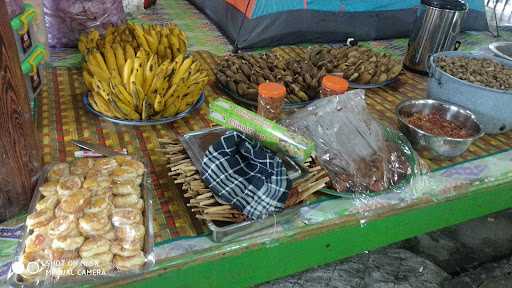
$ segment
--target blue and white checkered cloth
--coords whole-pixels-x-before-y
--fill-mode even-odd
[[[206,153],[202,163],[202,176],[212,192],[217,198],[241,211],[250,219],[260,219],[278,212],[282,210],[288,197],[288,192],[291,182],[287,177],[286,169],[281,159],[272,152],[263,147],[260,143],[236,131],[228,131],[218,142],[211,146]]]

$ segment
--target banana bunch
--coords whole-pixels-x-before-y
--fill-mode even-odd
[[[97,49],[88,49],[85,55],[85,62],[83,72],[84,82],[91,92],[89,100],[94,109],[110,117],[121,119],[139,120],[156,119],[173,116],[184,111],[195,102],[206,85],[208,81],[207,73],[203,70],[200,64],[191,57],[179,55],[174,60],[161,58],[158,54],[153,53],[144,48],[139,49],[136,53],[131,51],[128,53],[117,44],[110,45],[105,43],[103,54]]]
[[[158,24],[145,25],[129,23],[117,26],[109,26],[102,37],[97,30],[93,30],[86,34],[82,34],[79,40],[78,47],[81,53],[85,55],[89,49],[98,49],[101,53],[105,54],[105,49],[114,45],[118,45],[126,52],[125,58],[131,56],[133,52],[143,49],[158,56],[161,61],[168,59],[175,59],[180,55],[184,55],[187,50],[186,34],[174,24],[156,25]]]

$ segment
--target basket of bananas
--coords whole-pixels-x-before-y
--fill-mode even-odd
[[[100,35],[96,30],[81,36],[79,43],[79,49],[84,56],[83,73],[84,82],[89,91],[84,97],[84,103],[87,109],[93,113],[112,122],[131,125],[146,125],[168,123],[182,118],[190,114],[201,106],[205,99],[203,91],[208,81],[208,76],[199,62],[195,61],[193,57],[186,56],[186,38],[182,31],[175,25],[150,25],[129,24],[108,28],[105,35]]]

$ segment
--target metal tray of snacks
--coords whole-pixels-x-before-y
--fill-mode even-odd
[[[282,212],[277,215],[271,216],[261,220],[255,221],[247,221],[235,224],[218,221],[207,221],[207,226],[212,233],[211,237],[214,242],[224,242],[246,236],[258,231],[271,227],[286,219],[292,217],[291,209]],[[219,139],[227,130],[221,127],[216,127],[197,131],[184,135],[181,141],[194,165],[200,172],[202,159],[207,149]],[[287,169],[290,179],[297,179],[303,176],[303,172],[299,166],[294,161],[287,157],[282,157],[284,163]]]
[[[186,134],[182,137],[181,142],[198,171],[201,171],[202,160],[208,148],[220,139],[228,130],[221,127],[216,127],[214,128],[209,128],[193,132]],[[304,174],[300,166],[287,156],[279,155],[283,162],[287,170],[288,177],[292,180],[299,178]]]
[[[159,119],[141,120],[129,120],[113,118],[95,110],[92,106],[89,100],[89,91],[83,97],[83,102],[87,110],[98,117],[109,121],[118,124],[135,126],[139,126],[156,125],[170,123],[174,122],[183,118],[191,114],[200,108],[205,101],[206,97],[204,91],[202,91],[195,103],[188,108],[184,111],[172,117],[168,117]]]
[[[142,221],[145,227],[144,236],[141,250],[135,249],[130,251],[141,251],[144,256],[144,264],[138,269],[127,271],[121,271],[117,268],[107,272],[103,271],[103,273],[99,267],[87,268],[81,264],[86,262],[77,254],[78,248],[74,249],[75,256],[72,260],[56,259],[38,259],[28,262],[27,265],[23,264],[23,258],[28,238],[36,232],[25,225],[22,237],[16,249],[15,258],[8,274],[8,284],[12,287],[37,287],[46,286],[50,287],[61,286],[73,286],[86,284],[93,285],[135,276],[140,275],[149,270],[155,264],[154,245],[154,240],[152,200],[152,191],[147,187],[149,179],[146,168],[141,180],[141,193],[143,202]],[[36,207],[41,199],[42,195],[40,188],[46,181],[51,168],[58,164],[52,164],[44,167],[41,172],[35,191],[28,210],[28,215],[37,211]],[[28,275],[38,275],[31,279],[23,277],[23,271]],[[58,276],[52,275],[56,268],[63,274]],[[95,237],[89,235],[90,239],[97,239],[102,237]],[[43,253],[49,255],[48,247]],[[130,249],[125,249],[120,246],[118,247],[126,252]],[[68,267],[69,271],[63,272],[64,267]],[[77,263],[77,266],[63,266],[61,265],[73,265]],[[119,240],[115,232],[114,236],[116,240]],[[64,253],[69,252],[61,249],[54,250],[60,250]],[[54,240],[48,236],[47,241]],[[108,254],[110,248],[103,252]],[[46,240],[39,238],[40,242]],[[112,215],[109,216],[112,223]],[[100,254],[93,254],[94,257]],[[80,236],[86,236],[81,233]],[[58,208],[51,211],[59,210]],[[44,276],[39,274],[40,271]],[[96,158],[94,161],[101,158]]]

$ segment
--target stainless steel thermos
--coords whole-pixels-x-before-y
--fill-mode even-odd
[[[427,65],[430,55],[442,51],[457,50],[460,43],[456,38],[461,29],[463,19],[468,9],[467,4],[459,0],[422,0],[421,5],[418,10],[414,28],[409,40],[408,50],[404,60],[404,66],[410,70],[421,73],[427,72]]]

